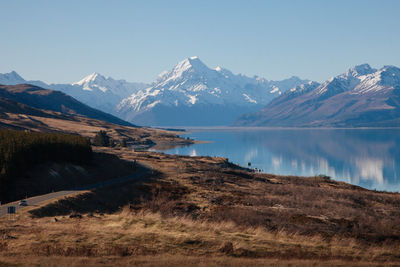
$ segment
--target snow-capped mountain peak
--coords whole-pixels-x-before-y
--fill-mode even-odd
[[[226,125],[232,122],[236,115],[261,108],[273,98],[294,86],[307,82],[296,77],[281,81],[270,81],[256,76],[252,78],[239,74],[234,74],[230,71],[221,67],[209,68],[197,57],[189,57],[179,62],[169,71],[161,73],[151,87],[141,90],[120,102],[116,109],[123,118],[144,125],[184,125],[203,124],[205,119],[201,117],[203,112],[211,116],[207,125]],[[192,120],[200,115],[198,122]],[[220,114],[227,112],[232,114]]]
[[[83,90],[93,91],[96,88],[100,89],[101,91],[105,92],[109,89],[107,85],[112,85],[109,83],[114,83],[115,80],[111,79],[113,78],[106,77],[96,72],[93,73],[85,77],[79,81],[78,82],[72,83],[72,85],[83,86]]]
[[[126,97],[140,89],[147,87],[148,86],[144,84],[134,83],[130,83],[124,80],[116,80],[110,77],[102,75],[96,72],[90,74],[79,81],[71,84],[72,86],[81,88],[86,91],[100,91],[104,93],[111,93],[119,96],[123,98]]]
[[[324,95],[324,97],[328,97],[334,94],[341,92],[353,90],[355,88],[360,84],[360,82],[364,80],[366,76],[370,75],[377,72],[377,69],[371,68],[369,64],[361,64],[348,69],[345,73],[331,78],[322,84],[318,89],[318,95]]]
[[[274,100],[259,112],[243,116],[236,125],[303,127],[327,126],[332,127],[398,127],[400,123],[400,105],[398,100],[400,87],[400,68],[393,66],[385,66],[378,70],[372,68],[367,64],[362,64],[349,69],[344,73],[330,79],[318,86],[318,83],[311,83],[298,86]]]
[[[391,90],[395,88],[400,87],[400,68],[393,66],[385,66],[373,73],[359,77],[361,81],[354,89],[355,93],[379,92],[381,92],[387,89]]]
[[[357,77],[370,74],[376,72],[376,69],[371,68],[370,65],[365,63],[366,64],[363,64],[357,65],[347,70],[344,75],[347,76]]]
[[[183,75],[184,76],[189,76],[209,73],[211,70],[196,56],[192,56],[194,57],[186,58],[187,59],[181,61],[177,64],[175,66],[170,72],[160,74],[159,77],[159,82],[166,83],[173,81],[184,79]]]
[[[85,77],[79,81],[71,84],[74,85],[83,85],[88,83],[93,82],[100,79],[105,79],[105,77],[100,74],[96,72],[93,73]]]
[[[64,92],[76,98],[84,103],[99,109],[115,114],[114,110],[116,105],[123,99],[136,92],[149,86],[148,84],[138,83],[131,83],[124,80],[116,80],[110,77],[95,72],[76,82],[69,84],[59,84],[51,85],[53,88]]]
[[[313,81],[308,81],[310,82],[304,83],[294,87],[287,91],[287,94],[294,92],[298,93],[312,90],[321,85],[317,82]]]
[[[192,56],[194,57],[185,58],[187,59],[181,61],[174,67],[174,71],[179,72],[183,72],[187,70],[192,69],[198,71],[205,70],[209,68],[196,56]]]
[[[113,78],[105,76],[95,72],[85,77],[77,82],[64,84],[47,84],[38,80],[30,80],[28,81],[22,78],[19,74],[14,71],[8,73],[0,74],[0,84],[8,85],[12,85],[26,83],[38,86],[44,88],[58,90],[68,94],[82,102],[90,106],[115,114],[114,110],[117,104],[123,99],[136,92],[149,86],[149,84],[141,83],[133,83],[122,80],[114,80]]]

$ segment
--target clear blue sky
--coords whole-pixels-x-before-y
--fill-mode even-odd
[[[129,81],[151,82],[161,71],[171,69],[179,60],[196,55],[210,67],[224,67],[236,73],[262,76],[268,79],[281,79],[295,75],[305,78],[320,81],[341,73],[350,66],[362,63],[369,63],[376,68],[385,65],[400,65],[400,0],[387,0],[283,1],[237,1],[207,0],[195,1],[186,0],[134,1],[82,1],[0,0],[1,21],[0,26],[0,73],[15,70],[27,79],[39,79],[48,82],[73,82],[95,71],[116,78],[123,78]]]

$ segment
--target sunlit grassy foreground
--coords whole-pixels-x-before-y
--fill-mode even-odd
[[[275,262],[273,260],[263,261],[257,258],[263,257],[274,258],[286,261],[291,259],[304,260],[303,264],[307,265],[316,262],[337,259],[337,263],[344,262],[352,263],[376,261],[383,257],[387,258],[389,252],[395,258],[400,256],[400,247],[394,247],[389,244],[381,246],[368,246],[357,243],[354,239],[334,238],[327,240],[319,236],[304,236],[297,234],[289,235],[282,231],[272,233],[260,228],[243,228],[231,222],[202,222],[183,217],[163,218],[160,214],[145,212],[135,214],[125,207],[120,213],[109,215],[94,214],[85,216],[81,219],[64,217],[32,219],[22,214],[17,222],[2,221],[2,237],[7,240],[0,241],[0,261],[12,263],[6,259],[14,254],[25,255],[14,259],[15,263],[32,263],[36,261],[51,265],[55,263],[69,265],[71,258],[75,258],[74,265],[85,262],[94,264],[102,258],[105,263],[113,259],[118,259],[115,263],[132,263],[142,261],[149,264],[166,261],[172,264],[181,261],[188,256],[196,257],[187,259],[195,264],[201,263],[218,265],[222,262],[249,265]]]

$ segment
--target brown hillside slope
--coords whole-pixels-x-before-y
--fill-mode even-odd
[[[96,109],[90,107],[82,103],[70,96],[59,91],[51,90],[28,84],[20,84],[18,85],[0,85],[0,97],[27,105],[39,109],[43,109],[76,116],[80,116],[105,121],[120,125],[129,126],[133,126],[133,125],[114,116]]]
[[[109,136],[114,140],[118,142],[125,140],[130,144],[136,146],[148,147],[155,145],[163,146],[167,145],[185,145],[192,144],[194,140],[189,140],[181,138],[174,132],[158,129],[132,127],[128,126],[119,125],[99,120],[65,114],[58,112],[40,109],[35,108],[24,104],[0,97],[0,128],[44,132],[59,132],[77,134],[90,138],[94,137],[96,133],[102,130],[106,131]]]

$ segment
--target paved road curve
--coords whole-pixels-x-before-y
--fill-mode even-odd
[[[48,200],[65,196],[78,192],[80,192],[76,190],[72,190],[68,191],[60,191],[47,194],[33,197],[29,198],[26,199],[28,203],[29,206],[34,206]],[[15,201],[15,202],[8,203],[6,204],[2,204],[0,207],[0,218],[6,215],[7,213],[7,208],[10,206],[15,206],[17,211],[22,208],[24,208],[25,207],[21,206],[18,205],[19,201]]]
[[[56,199],[61,197],[84,191],[90,190],[115,184],[126,182],[132,180],[143,178],[148,172],[148,170],[141,168],[135,174],[106,181],[75,189],[76,190],[66,190],[54,192],[47,194],[31,197],[26,199],[29,206],[36,206],[44,202],[52,199]],[[9,206],[15,206],[17,211],[26,207],[17,205],[21,201],[15,201],[8,203],[0,205],[0,218],[7,215],[7,210]]]

